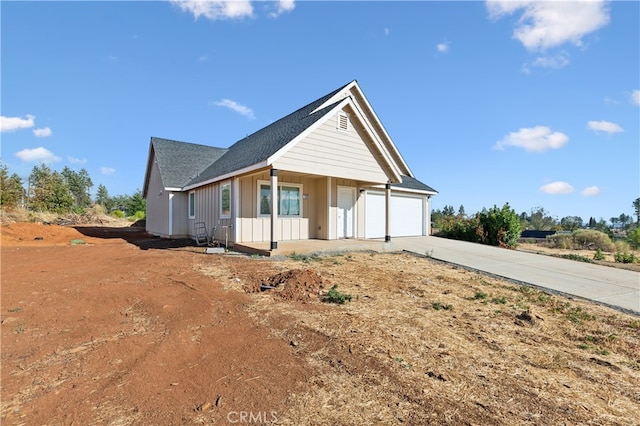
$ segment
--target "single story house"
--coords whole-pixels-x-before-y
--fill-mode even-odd
[[[194,237],[196,223],[205,223],[208,230],[215,229],[215,238],[224,240],[226,235],[230,243],[270,242],[271,249],[276,249],[279,241],[312,239],[369,238],[384,238],[388,241],[394,236],[430,235],[430,198],[438,192],[416,179],[355,80],[347,84],[240,140],[228,148],[222,148],[151,137],[143,191],[147,204],[146,230],[151,234],[168,238]]]

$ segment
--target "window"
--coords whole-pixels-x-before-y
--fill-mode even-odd
[[[297,217],[302,215],[302,207],[300,202],[302,191],[302,185],[286,183],[278,186],[279,217]],[[265,216],[271,214],[271,188],[269,183],[259,182],[258,201],[258,216]]]
[[[260,184],[259,199],[259,215],[271,215],[271,198],[270,185]]]
[[[220,212],[221,218],[229,218],[231,215],[231,187],[230,183],[224,183],[221,185],[220,200]]]
[[[349,127],[349,116],[346,112],[342,111],[340,111],[339,113],[338,111],[337,122],[337,129],[343,131],[348,131]]]
[[[195,193],[196,192],[192,191],[188,193],[188,214],[190,219],[196,218],[195,217]]]

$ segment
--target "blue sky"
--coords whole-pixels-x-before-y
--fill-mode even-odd
[[[638,1],[504,2],[379,2],[235,1],[57,2],[1,2],[1,116],[2,162],[26,179],[34,165],[44,162],[56,170],[86,168],[96,186],[104,183],[111,195],[132,193],[143,185],[150,136],[225,147],[355,78],[416,177],[440,192],[433,200],[433,208],[464,205],[467,214],[507,202],[519,213],[541,206],[555,217],[574,216],[604,218],[633,213],[631,204],[640,194],[640,7]]]

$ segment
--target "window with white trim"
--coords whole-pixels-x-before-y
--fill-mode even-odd
[[[339,111],[337,115],[337,129],[341,131],[348,131],[349,129],[349,114],[343,111]]]
[[[188,215],[190,219],[194,219],[195,217],[195,191],[191,191],[188,195]]]
[[[286,183],[278,184],[278,189],[279,217],[302,217],[302,190],[303,186],[299,184]],[[271,187],[269,182],[263,181],[258,181],[258,216],[269,216],[271,213]]]
[[[220,218],[231,218],[231,185],[229,181],[225,183],[221,184],[220,189],[221,187],[220,194]]]

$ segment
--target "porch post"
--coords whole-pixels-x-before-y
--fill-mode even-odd
[[[390,205],[391,183],[386,183],[385,186],[385,242],[391,242],[390,227]]]
[[[271,203],[271,237],[270,250],[275,250],[278,246],[277,237],[278,233],[276,228],[278,224],[277,217],[278,219],[278,210],[279,206],[278,199],[278,179],[277,177],[278,173],[278,169],[271,169],[270,172]]]

